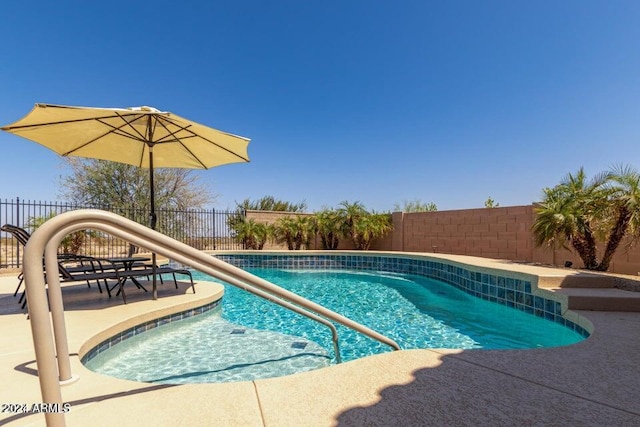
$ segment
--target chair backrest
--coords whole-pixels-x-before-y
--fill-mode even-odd
[[[9,233],[20,243],[25,247],[30,237],[30,234],[25,230],[19,227],[8,224],[4,224],[0,229],[1,230]]]
[[[4,224],[0,229],[1,230],[10,233],[18,242],[24,246],[26,246],[31,234],[22,228],[8,224]],[[68,280],[73,279],[73,276],[58,262],[58,269],[63,278]]]

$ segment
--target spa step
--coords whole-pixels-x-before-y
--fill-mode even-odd
[[[596,288],[607,289],[614,288],[619,281],[622,280],[620,277],[602,274],[586,272],[575,272],[575,274],[552,276],[545,276],[541,288]]]
[[[640,312],[640,292],[633,292],[616,289],[605,289],[585,288],[581,289],[575,288],[555,289],[555,292],[568,296],[568,308],[574,310],[606,311],[627,312]]]

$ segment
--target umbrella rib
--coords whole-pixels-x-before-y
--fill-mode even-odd
[[[135,116],[134,120],[127,121],[123,115],[116,113],[122,119],[124,123],[121,127],[117,128],[119,130],[124,133],[119,135],[125,136],[144,142],[148,142],[147,138],[137,129],[132,125],[132,123],[143,117],[148,116],[144,114],[139,114]],[[121,129],[126,126],[128,126],[138,135],[139,139],[132,133],[123,130]],[[114,126],[104,122],[105,125],[110,126],[115,128]]]
[[[188,126],[181,125],[176,122],[172,120],[167,119],[166,117],[162,117],[163,120],[165,120],[178,128],[178,131],[171,131],[162,120],[161,121],[159,117],[157,120],[161,125],[169,134],[157,140],[156,143],[163,143],[180,142],[182,138],[177,137],[176,133],[180,131],[186,131],[190,133],[190,137],[197,137],[198,135],[188,129],[188,128],[192,126],[191,124],[187,125]],[[168,140],[169,137],[173,137],[175,139]]]
[[[183,143],[181,139],[176,136],[175,137],[175,133],[168,129],[168,128],[162,120],[156,120],[156,123],[160,123],[160,124],[169,134],[167,136],[173,136],[176,142],[180,144],[202,167],[204,169],[208,169],[206,165]],[[171,123],[179,127],[178,131],[182,130],[186,130],[192,134],[193,137],[195,134],[184,127],[182,127],[171,121]],[[163,137],[158,143],[170,142],[168,141],[161,141],[167,137]]]
[[[170,119],[166,117],[162,117],[162,119],[167,121],[176,126],[181,130],[184,130],[190,133],[192,137],[199,137],[213,145],[229,153],[230,154],[247,162],[249,162],[249,159],[239,155],[236,153],[201,135],[199,135],[189,129],[188,128],[192,125],[184,126],[180,125]],[[171,135],[175,137],[177,142],[179,142],[191,153],[188,149],[181,141],[182,138],[178,138],[174,136],[176,132],[172,132],[167,129]],[[160,140],[157,142],[161,143],[164,141]]]
[[[133,135],[122,130],[122,127],[129,125],[140,117],[140,115],[135,116],[135,118],[129,122],[122,116],[118,114],[108,118],[119,117],[125,122],[119,127],[115,126],[103,121],[104,118],[96,118],[92,119],[112,129],[107,132],[102,134],[67,152],[62,154],[62,156],[67,156],[83,148],[108,135],[114,133],[123,136],[128,137],[135,140],[140,140]],[[132,128],[137,131],[133,126]]]
[[[138,141],[144,141],[144,139],[137,138],[134,134],[122,130],[122,128],[134,122],[140,118],[140,115],[135,116],[134,120],[128,121],[122,116],[117,114],[124,122],[121,126],[115,126],[110,123],[104,122],[103,117],[92,119],[112,129],[92,139],[77,147],[62,154],[63,158],[85,147],[110,134],[115,134],[129,138]],[[137,132],[137,129],[132,126],[130,127]],[[117,117],[115,116],[111,117],[108,118]]]
[[[206,141],[213,145],[214,145],[223,150],[233,155],[234,156],[247,162],[251,161],[250,160],[222,146],[215,142],[210,140],[207,138],[201,136],[199,137]]]
[[[42,126],[49,126],[66,124],[97,120],[99,121],[105,119],[113,118],[118,117],[124,117],[116,113],[116,115],[112,115],[101,117],[93,117],[81,119],[76,119],[48,122],[34,124],[14,126],[6,126],[1,128],[2,130],[9,131],[21,129],[36,128]]]
[[[123,116],[119,116],[125,123],[123,127],[128,125],[134,132],[138,134],[139,138],[137,138],[132,134],[125,131],[123,135],[144,143],[141,150],[140,155],[140,159],[138,165],[142,168],[145,148],[150,143],[149,139],[145,137],[142,133],[131,124],[142,117],[149,116],[147,115],[140,115],[135,118],[137,119],[127,122]]]

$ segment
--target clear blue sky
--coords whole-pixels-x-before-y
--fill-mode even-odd
[[[311,210],[335,206],[343,200],[360,201],[369,208],[384,211],[405,200],[435,202],[441,210],[482,207],[489,195],[502,206],[528,204],[540,198],[542,187],[556,185],[565,174],[584,166],[589,176],[622,162],[640,168],[640,1],[539,0],[469,1],[249,1],[45,1],[4,0],[0,5],[0,125],[6,125],[25,115],[36,102],[103,107],[153,106],[228,132],[252,138],[249,148],[251,163],[227,165],[198,173],[219,197],[216,207],[224,208],[246,198],[256,199],[267,194],[293,202],[306,200]],[[1,135],[0,198],[58,199],[57,180],[66,170],[57,155],[34,143],[2,131]]]

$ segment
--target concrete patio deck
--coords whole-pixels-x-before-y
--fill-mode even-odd
[[[66,286],[63,292],[73,372],[80,375],[79,381],[62,388],[63,399],[72,405],[65,418],[68,426],[305,426],[470,425],[640,426],[640,312],[594,311],[581,310],[576,312],[593,323],[593,334],[586,340],[573,346],[528,350],[406,350],[387,353],[291,376],[246,382],[220,384],[154,385],[116,379],[93,373],[82,366],[77,354],[120,324],[131,324],[182,308],[201,305],[219,298],[219,288],[214,283],[196,283],[196,295],[182,282],[178,290],[167,284],[160,288],[160,300],[151,301],[149,295],[137,290],[128,292],[128,304],[82,285]],[[31,404],[41,402],[29,322],[12,295],[16,284],[15,275],[0,278],[0,404]],[[637,307],[640,293],[609,289],[581,289],[576,278],[570,288],[549,288],[555,292],[570,292],[575,296],[631,300],[630,307]],[[4,406],[0,416],[0,425],[31,426],[45,425],[43,414],[14,414]],[[556,277],[570,275],[570,271],[519,265],[508,268]],[[497,261],[476,259],[464,261],[502,268]]]

